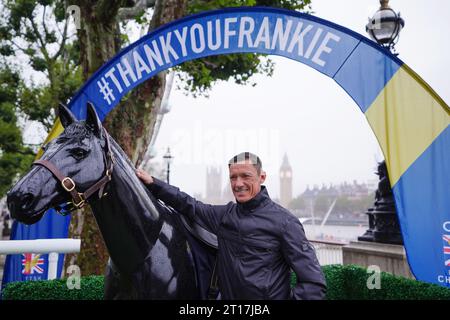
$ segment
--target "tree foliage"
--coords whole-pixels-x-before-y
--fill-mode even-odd
[[[34,152],[32,148],[24,146],[22,133],[18,125],[18,116],[26,125],[29,120],[40,122],[47,131],[53,126],[56,114],[55,109],[59,102],[66,102],[81,85],[81,70],[78,66],[79,54],[79,48],[73,37],[69,36],[64,1],[39,0],[41,1],[21,0],[15,1],[7,0],[0,3],[0,47],[1,69],[0,142],[1,155],[0,164],[0,196],[4,195],[11,186],[17,176],[27,171],[34,157]]]
[[[336,202],[335,209],[336,212],[343,212],[360,213],[365,212],[368,208],[373,207],[374,203],[374,194],[369,194],[366,196],[354,199],[347,197],[339,197]]]
[[[7,68],[0,68],[0,159],[0,197],[3,197],[17,176],[27,171],[34,157],[33,151],[29,148],[23,145],[22,134],[18,124],[17,112],[16,107],[17,97],[20,91],[21,83],[18,74]]]
[[[300,210],[304,210],[307,208],[307,204],[305,198],[300,195],[290,201],[288,208],[289,206],[289,209]]]
[[[0,53],[5,59],[4,61],[13,65],[21,71],[24,88],[18,98],[18,109],[26,115],[27,119],[41,122],[48,131],[52,127],[55,117],[55,109],[59,102],[66,102],[80,86],[82,82],[79,64],[79,48],[73,37],[69,35],[68,24],[65,12],[65,1],[57,0],[41,0],[37,1],[27,0],[5,0],[0,8]],[[42,79],[37,85],[30,76],[32,73]]]
[[[309,212],[311,209],[310,204],[312,200],[314,214],[321,216],[326,214],[335,200],[336,202],[332,212],[335,214],[361,214],[367,211],[367,209],[373,206],[374,202],[374,195],[372,193],[365,195],[360,195],[356,197],[351,197],[347,195],[332,196],[324,194],[320,194],[313,198],[307,198],[303,195],[300,195],[292,200],[288,208]]]

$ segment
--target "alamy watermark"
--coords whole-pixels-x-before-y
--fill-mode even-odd
[[[379,266],[375,265],[370,265],[367,269],[367,274],[371,274],[368,278],[366,284],[367,288],[370,290],[377,289],[377,290],[381,289],[381,270]]]
[[[263,168],[273,167],[278,168],[280,164],[279,156],[281,147],[281,134],[279,129],[263,127],[248,129],[240,129],[232,128],[223,130],[214,128],[206,128],[201,121],[196,121],[190,129],[176,129],[171,133],[170,140],[171,150],[175,151],[176,165],[222,165],[231,157],[243,151],[249,151],[259,156],[263,163]]]
[[[66,273],[70,274],[66,281],[66,285],[69,290],[75,290],[73,289],[80,290],[81,288],[81,270],[79,266],[77,265],[70,265],[67,269]]]
[[[67,7],[66,12],[68,15],[73,17],[74,22],[76,29],[81,29],[81,10],[79,6],[75,5],[71,5]]]

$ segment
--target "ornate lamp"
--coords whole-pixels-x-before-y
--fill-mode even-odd
[[[377,174],[380,180],[376,193],[374,206],[366,212],[369,218],[369,228],[364,235],[358,237],[358,241],[364,241],[403,245],[403,241],[397,216],[393,194],[390,185],[389,178],[385,161],[383,161],[379,164]],[[397,13],[389,7],[389,0],[380,0],[380,8],[369,21],[366,26],[366,30],[372,39],[385,48],[397,55],[394,47],[398,40],[400,32],[405,24],[404,20],[400,17],[400,13]]]
[[[366,26],[366,30],[369,34],[372,39],[385,48],[391,50],[394,54],[395,50],[394,47],[398,40],[400,31],[401,31],[405,24],[405,21],[400,17],[400,13],[396,13],[393,9],[389,7],[389,0],[380,0],[380,8],[369,21]]]
[[[167,183],[170,183],[170,166],[172,162],[173,157],[170,152],[170,148],[168,146],[166,154],[163,157],[167,167]]]
[[[358,241],[364,241],[403,245],[403,239],[401,233],[392,190],[390,186],[389,178],[385,161],[382,161],[378,166],[378,171],[379,181],[378,188],[375,195],[375,202],[373,207],[368,209],[366,213],[369,218],[369,228],[363,236],[358,237]]]

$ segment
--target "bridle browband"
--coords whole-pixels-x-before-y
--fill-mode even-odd
[[[72,199],[71,203],[73,207],[69,211],[82,208],[84,206],[87,199],[96,192],[99,191],[99,197],[100,199],[103,195],[104,188],[111,179],[114,166],[114,158],[110,146],[109,136],[105,129],[102,127],[105,138],[106,144],[105,148],[106,150],[104,157],[106,168],[105,175],[83,193],[77,192],[76,185],[72,178],[64,176],[58,168],[52,163],[50,161],[41,159],[34,161],[32,165],[39,165],[44,167],[50,171],[61,183],[63,189],[70,193]],[[55,208],[59,211],[59,205]]]

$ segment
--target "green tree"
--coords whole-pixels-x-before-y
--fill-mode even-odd
[[[369,194],[369,195],[354,199],[350,198],[346,196],[342,196],[337,199],[335,206],[334,211],[338,213],[364,213],[369,208],[373,206],[374,202],[374,194]]]
[[[291,201],[288,207],[290,208],[288,209],[294,209],[305,210],[306,208],[306,202],[304,198],[300,195],[299,195]]]
[[[5,58],[4,62],[12,64],[17,67],[20,71],[23,82],[23,89],[17,99],[21,101],[17,106],[22,113],[26,115],[28,120],[38,121],[48,130],[53,126],[59,102],[66,102],[80,86],[82,82],[81,71],[78,65],[79,55],[79,48],[74,36],[69,36],[68,22],[66,18],[64,1],[42,0],[38,1],[26,0],[5,0],[0,6],[0,54]],[[39,76],[45,80],[36,85],[31,75]],[[24,61],[20,66],[16,61]]]
[[[327,195],[319,194],[314,203],[314,211],[316,214],[323,215],[328,211],[334,199],[331,197]]]
[[[18,124],[17,111],[16,105],[21,83],[20,79],[17,73],[7,68],[0,67],[0,158],[0,197],[4,196],[16,178],[20,175],[27,171],[34,157],[33,151],[23,143],[22,134]]]

